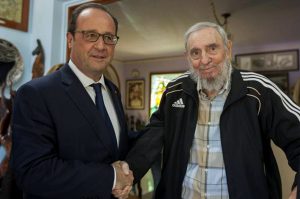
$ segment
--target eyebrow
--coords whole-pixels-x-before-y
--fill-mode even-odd
[[[206,44],[205,48],[210,47],[219,47],[220,45],[216,43],[212,43],[207,45]],[[191,48],[190,51],[195,50],[199,50],[200,49],[201,51],[201,48],[193,47],[195,48]]]
[[[219,47],[220,45],[216,43],[212,43],[206,46],[207,47]]]
[[[98,32],[94,29],[90,29],[84,30],[86,29],[79,29],[84,31],[87,32]]]

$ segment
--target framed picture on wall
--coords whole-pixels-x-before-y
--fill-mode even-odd
[[[16,29],[27,32],[28,28],[28,24],[29,6],[29,0],[1,0],[0,3],[0,25],[3,26],[10,28]]]
[[[262,74],[265,75],[267,77],[279,87],[285,94],[289,95],[289,78],[288,73],[266,73]]]
[[[276,51],[268,52],[253,53],[243,54],[239,54],[235,56],[236,66],[238,68],[245,70],[260,72],[281,71],[289,71],[298,70],[299,68],[299,52],[298,48],[293,50]]]
[[[133,80],[126,80],[126,109],[144,109],[145,93],[145,81],[142,79],[135,79]]]
[[[162,95],[165,90],[168,83],[173,79],[184,73],[182,72],[163,72],[158,73],[150,73],[150,96],[149,115],[150,115],[158,109]]]

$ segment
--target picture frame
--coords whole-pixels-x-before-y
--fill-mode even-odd
[[[13,1],[9,0],[1,0],[0,5],[0,25],[3,26],[19,30],[26,32],[28,31],[28,27],[29,9],[29,4],[30,4],[29,0],[17,0]]]
[[[299,50],[297,49],[294,49],[290,50],[275,51],[265,52],[255,53],[241,54],[237,54],[235,57],[236,68],[238,68],[244,70],[259,72],[290,71],[294,71],[299,70]]]
[[[159,106],[162,95],[165,90],[168,83],[173,79],[174,79],[185,72],[182,71],[177,71],[179,72],[154,72],[150,73],[150,86],[149,91],[150,91],[149,110],[149,116],[157,110]]]
[[[126,109],[132,110],[137,109],[144,109],[145,107],[145,80],[143,79],[134,79],[130,80],[126,80],[126,100],[125,105],[126,103]]]
[[[263,75],[270,79],[273,82],[286,94],[289,96],[289,76],[287,72],[285,73],[263,73]]]

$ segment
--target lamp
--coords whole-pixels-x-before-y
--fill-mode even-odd
[[[216,12],[215,4],[214,4],[213,0],[210,0],[210,4],[212,9],[213,14],[218,25],[222,26],[226,32],[228,37],[228,39],[232,40],[232,34],[229,32],[228,27],[228,19],[231,15],[232,14],[227,12],[220,15],[223,17],[223,22],[221,22]]]

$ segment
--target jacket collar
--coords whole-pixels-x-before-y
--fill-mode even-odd
[[[191,74],[189,70],[188,72],[184,73],[188,75],[188,77],[187,78],[183,78],[182,87],[183,91],[184,91],[190,95],[194,97],[193,98],[197,99],[198,98],[197,89],[197,83],[195,81],[194,82],[190,76]]]
[[[230,91],[227,98],[224,106],[224,110],[230,105],[235,102],[242,98],[243,97],[247,94],[247,90],[246,85],[242,78],[239,70],[233,68],[231,76],[231,86]]]

